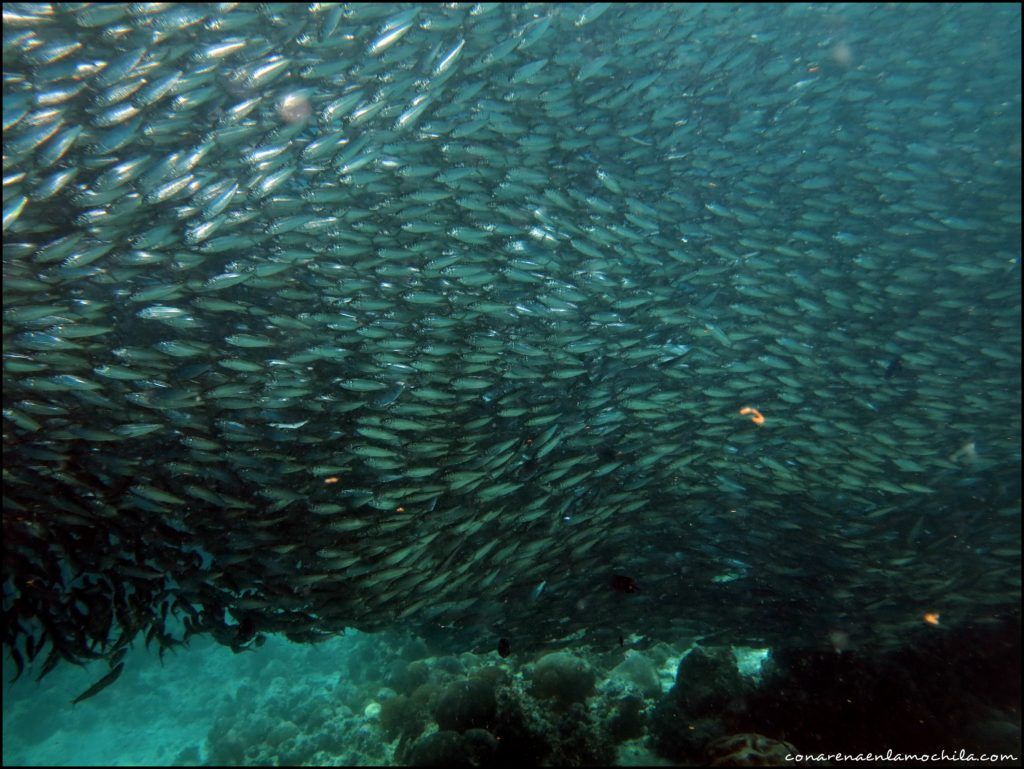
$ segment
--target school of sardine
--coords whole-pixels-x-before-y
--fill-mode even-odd
[[[116,679],[133,640],[165,651],[201,632],[242,651],[271,631],[310,641],[345,629],[409,628],[479,648],[531,649],[580,639],[713,637],[722,643],[824,645],[834,629],[863,644],[900,645],[926,624],[976,622],[1020,607],[1020,6],[1007,6],[490,4],[8,3],[3,6],[4,646],[19,668],[105,657],[112,670],[82,697]]]

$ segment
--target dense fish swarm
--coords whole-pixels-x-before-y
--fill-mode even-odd
[[[162,650],[204,631],[240,651],[274,630],[304,641],[349,628],[405,627],[452,635],[477,648],[525,649],[577,639],[714,637],[717,642],[822,646],[841,636],[856,644],[899,645],[912,628],[980,620],[1017,607],[1020,587],[1020,6],[849,6],[84,4],[10,3],[4,13],[4,554],[3,641],[19,668],[44,651],[43,674],[61,659],[108,658],[115,680],[126,646],[139,635]]]

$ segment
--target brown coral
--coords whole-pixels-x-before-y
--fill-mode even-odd
[[[753,733],[744,733],[720,738],[712,742],[706,749],[708,759],[711,766],[772,766],[793,764],[797,749],[790,743]]]

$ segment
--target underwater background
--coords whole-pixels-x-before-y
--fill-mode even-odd
[[[994,755],[1013,766],[1020,758],[1020,203],[1020,5],[11,3],[4,6],[3,391],[4,764],[753,765],[849,754]]]

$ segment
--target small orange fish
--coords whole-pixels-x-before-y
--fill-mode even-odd
[[[761,425],[765,423],[765,418],[758,410],[751,407],[744,407],[738,412],[742,415],[752,415],[751,419],[754,424]]]
[[[923,616],[923,620],[928,624],[935,626],[939,625],[939,620],[940,614],[936,612],[926,612]]]

